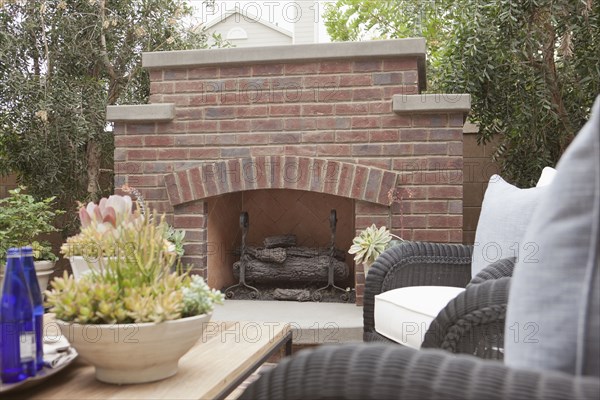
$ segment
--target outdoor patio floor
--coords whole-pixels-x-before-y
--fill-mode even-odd
[[[363,307],[358,307],[354,304],[281,301],[240,300],[226,300],[224,304],[216,306],[211,321],[248,321],[260,324],[290,323],[293,330],[293,341],[294,345],[310,344],[357,342],[362,341],[363,321]]]

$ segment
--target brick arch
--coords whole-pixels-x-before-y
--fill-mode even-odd
[[[199,166],[165,175],[165,184],[171,205],[174,206],[219,195],[247,190],[270,189],[290,189],[311,191],[335,195],[384,205],[388,205],[388,192],[397,185],[399,174],[387,170],[345,162],[318,158],[287,156],[261,156],[226,160],[203,164]]]

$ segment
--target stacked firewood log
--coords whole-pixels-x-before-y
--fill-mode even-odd
[[[251,283],[285,283],[287,287],[290,283],[323,284],[328,282],[328,273],[330,264],[333,265],[335,282],[340,282],[347,279],[349,272],[345,261],[345,252],[339,249],[334,249],[332,257],[330,248],[314,248],[297,246],[296,235],[280,235],[265,238],[263,243],[264,247],[247,246],[239,262],[234,263],[234,276],[238,280],[241,264],[245,263],[245,279]]]

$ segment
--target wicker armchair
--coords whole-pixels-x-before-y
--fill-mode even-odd
[[[405,243],[382,254],[371,269],[365,294],[365,343],[323,346],[313,350],[305,350],[281,362],[277,367],[267,371],[242,394],[241,399],[481,399],[491,400],[536,399],[600,399],[600,378],[593,376],[577,376],[554,371],[526,370],[508,367],[498,360],[486,360],[466,354],[450,354],[447,350],[457,353],[467,353],[490,358],[501,358],[503,327],[509,287],[514,264],[513,260],[502,260],[487,267],[471,280],[466,290],[449,303],[432,323],[425,337],[422,347],[440,347],[417,350],[395,344],[374,331],[373,307],[374,295],[379,292],[403,286],[430,284],[465,285],[469,280],[470,246],[424,243]]]
[[[518,264],[513,278],[503,277],[511,274],[511,262],[501,262],[478,275],[465,290],[447,305],[427,332],[425,341],[429,343],[455,343],[448,348],[479,355],[478,344],[463,336],[492,320],[492,324],[502,323],[502,304],[511,285],[508,315],[511,325],[535,323],[538,329],[536,340],[521,339],[516,336],[506,341],[507,358],[505,362],[486,360],[466,354],[454,354],[438,349],[417,350],[395,344],[370,342],[350,345],[324,346],[313,351],[307,350],[283,361],[247,388],[241,399],[533,399],[600,399],[600,232],[600,95],[594,104],[591,118],[558,162],[555,180],[543,195],[521,238],[512,238],[522,244],[534,243],[540,250],[535,262]],[[466,285],[469,280],[468,268],[472,249],[464,246],[421,243],[407,243],[383,253],[370,271],[365,290],[365,341],[381,340],[374,330],[374,294],[397,287],[420,285]],[[485,300],[481,309],[479,299]]]
[[[471,261],[472,247],[458,244],[444,244],[421,242],[405,242],[382,253],[373,265],[366,280],[363,315],[364,321],[364,341],[369,341],[392,342],[375,331],[374,310],[374,296],[392,289],[410,286],[446,286],[467,287],[467,289],[448,304],[431,324],[422,343],[423,348],[439,348],[456,353],[466,353],[485,358],[502,359],[504,323],[510,278],[514,265],[514,259],[504,259],[487,267],[471,280]]]
[[[495,360],[484,360],[466,355],[453,355],[437,349],[416,350],[401,346],[378,343],[363,343],[350,345],[323,346],[313,351],[309,350],[303,351],[291,358],[283,360],[277,367],[265,372],[259,380],[250,385],[240,399],[452,399],[482,399],[491,400],[508,399],[512,400],[525,399],[555,400],[572,399],[598,399],[600,395],[600,380],[596,377],[578,377],[564,373],[521,370],[510,368]]]

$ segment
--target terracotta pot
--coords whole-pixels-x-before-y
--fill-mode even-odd
[[[204,329],[212,314],[202,314],[202,315],[157,323],[89,325],[72,323],[56,320],[61,332],[69,341],[83,359],[95,366],[96,379],[104,382],[118,384],[127,384],[157,381],[172,376],[177,372],[179,359],[190,350],[202,335]]]

